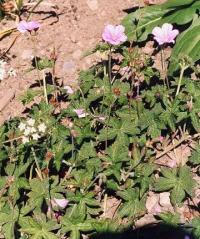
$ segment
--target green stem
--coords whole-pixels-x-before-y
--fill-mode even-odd
[[[108,121],[106,127],[106,138],[105,147],[107,150],[108,144],[108,126],[110,122],[111,115],[112,105],[114,104],[111,104],[109,108],[109,112]]]
[[[85,192],[89,190],[92,185],[93,187],[93,185],[100,177],[100,175],[99,175],[97,176],[96,176],[92,182],[86,187],[84,191],[85,191]]]
[[[108,58],[108,69],[109,79],[110,93],[111,91],[112,77],[112,48],[110,45],[110,48]]]
[[[162,71],[162,75],[165,71],[165,65],[164,60],[165,62],[164,57],[163,46],[161,46],[161,59]],[[164,76],[163,80],[165,87],[166,85],[165,76]]]
[[[48,104],[48,97],[47,92],[46,79],[45,72],[43,69],[43,86],[44,96],[47,106]]]
[[[37,157],[35,151],[33,147],[31,147],[31,148],[33,155],[35,163],[36,164],[38,177],[42,180],[43,180],[42,172],[39,165]]]
[[[168,89],[169,89],[169,80],[167,74],[166,60],[165,57],[164,46],[162,46],[161,49],[161,53],[162,67],[164,74],[164,75]]]
[[[31,35],[32,43],[33,41],[34,56],[35,65],[37,74],[38,81],[41,88],[40,75],[38,66],[37,55],[37,48],[36,47],[37,43],[36,34],[35,36]]]
[[[177,97],[178,95],[180,90],[181,84],[185,70],[186,70],[186,66],[184,65],[181,66],[181,71],[180,75],[177,89],[176,94]]]
[[[48,174],[48,193],[49,201],[50,215],[50,219],[54,218],[53,217],[53,209],[51,200],[52,200],[51,196],[51,192],[50,179]]]

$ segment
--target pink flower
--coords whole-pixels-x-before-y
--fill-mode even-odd
[[[162,136],[160,136],[159,139],[159,141],[162,141],[160,142],[164,141],[165,138]]]
[[[21,31],[19,32],[24,33],[28,31],[30,32],[34,30],[38,30],[36,29],[40,28],[41,25],[36,21],[33,21],[27,22],[23,20],[24,21],[21,21],[19,22],[17,27],[18,31]]]
[[[75,91],[71,88],[73,87],[68,86],[64,86],[64,88],[67,92],[69,94],[73,94],[74,92]]]
[[[103,116],[99,116],[99,118],[98,119],[102,121],[105,121],[106,119],[107,118]]]
[[[83,118],[87,116],[89,114],[84,112],[86,111],[82,108],[78,109],[74,109],[74,112],[77,114],[78,118]]]
[[[125,30],[125,28],[121,25],[115,26],[111,25],[107,25],[106,27],[105,25],[104,31],[102,35],[103,40],[111,44],[112,45],[118,45],[126,41],[127,39],[127,37],[124,32]]]
[[[189,239],[191,238],[187,235],[183,238],[185,239]]]
[[[179,31],[175,29],[174,31],[173,29],[173,25],[168,23],[165,23],[161,26],[163,27],[155,27],[152,32],[152,33],[154,36],[154,40],[156,40],[157,41],[159,45],[163,45],[165,43],[175,43],[175,40],[174,40],[179,33]]]
[[[53,199],[54,201],[59,207],[64,208],[68,205],[69,201],[65,199],[59,199],[55,198]]]

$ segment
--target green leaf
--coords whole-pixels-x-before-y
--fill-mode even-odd
[[[42,222],[37,221],[32,218],[28,216],[26,217],[21,217],[19,221],[19,223],[21,227],[20,231],[21,231],[28,234],[32,236],[31,238],[51,239],[58,239],[58,237],[53,233],[51,231],[55,230],[54,228],[59,228],[55,221],[49,222],[49,223],[45,221],[45,217],[42,216]],[[55,226],[56,224],[56,227]]]
[[[185,2],[173,0],[162,5],[158,5],[150,6],[140,9],[135,12],[130,14],[124,18],[123,22],[122,22],[126,29],[126,33],[129,40],[141,41],[145,41],[150,33],[151,33],[154,27],[159,26],[165,23],[175,23],[181,25],[191,22],[195,18],[196,12],[199,8],[199,1],[191,1]]]
[[[47,59],[49,58],[42,58],[44,59],[39,59],[39,61],[37,61],[37,66],[39,70],[43,70],[47,68],[52,68],[54,64],[54,61],[52,60]]]
[[[178,213],[164,212],[160,214],[159,213],[159,218],[161,218],[164,222],[165,223],[171,225],[178,225],[176,224],[180,223],[180,215]]]
[[[192,220],[192,225],[194,229],[193,228],[193,232],[197,239],[198,238],[200,237],[200,218],[196,218]]]
[[[176,44],[174,47],[172,51],[171,58],[172,60],[169,66],[169,74],[171,75],[180,68],[180,66],[177,61],[183,58],[189,59],[193,63],[200,59],[200,33],[199,35],[200,29],[200,21],[198,18],[186,31],[179,35],[179,37],[177,39]]]
[[[12,209],[10,208],[5,208],[0,211],[0,225],[1,225],[3,230],[2,230],[6,238],[10,239],[15,238],[15,230],[16,222],[18,221],[19,215],[19,209],[16,207]]]
[[[171,193],[171,200],[173,204],[180,204],[186,196],[187,194],[191,196],[193,195],[193,194],[195,183],[194,179],[192,178],[192,174],[189,167],[185,166],[183,167],[182,167],[178,170],[172,170],[166,169],[162,170],[162,173],[164,177],[160,177],[154,186],[156,191],[170,191]]]
[[[152,6],[137,10],[137,11],[128,15],[123,19],[122,24],[125,26],[127,35],[129,40],[143,41],[146,40],[148,35],[152,32],[153,28],[159,25],[164,14],[170,11],[167,9],[163,10],[160,6],[156,5],[158,6]]]
[[[125,200],[125,203],[120,207],[118,215],[123,218],[124,217],[136,218],[145,214],[146,209],[145,206],[145,198],[139,200],[139,191],[134,189],[129,189],[123,192],[118,192],[117,194]]]
[[[195,166],[200,165],[200,145],[195,146],[197,147],[192,151],[192,154],[190,158],[189,159],[190,162]]]
[[[172,8],[185,6],[190,5],[195,2],[198,2],[198,0],[186,0],[182,1],[178,0],[168,0],[167,2],[162,5],[162,7],[163,9],[168,8]]]
[[[81,235],[79,230],[77,229],[73,229],[70,235],[70,239],[80,239]]]
[[[199,117],[196,112],[192,111],[191,113],[190,111],[190,116],[192,124],[192,125],[197,132],[199,132],[200,130],[200,122]]]

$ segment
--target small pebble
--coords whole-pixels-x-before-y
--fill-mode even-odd
[[[98,8],[98,1],[96,0],[87,0],[87,4],[89,8],[93,11],[96,11]]]

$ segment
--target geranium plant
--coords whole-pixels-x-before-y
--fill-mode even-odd
[[[190,71],[185,75],[187,67],[191,67],[193,75],[199,80],[198,68],[195,64],[196,58],[189,64],[185,56],[180,59],[181,70],[177,79],[171,62],[169,66],[166,58],[162,60],[167,70],[163,78],[162,71],[155,63],[155,58],[142,49],[140,41],[147,41],[147,34],[156,41],[155,48],[157,52],[165,50],[166,46],[175,44],[172,56],[185,44],[185,38],[197,23],[195,19],[198,1],[186,1],[180,2],[172,0],[160,6],[148,6],[133,13],[124,20],[126,35],[123,26],[106,25],[102,36],[103,40],[96,49],[108,57],[80,74],[78,83],[75,87],[59,85],[54,81],[47,82],[43,79],[44,94],[40,87],[29,90],[20,98],[25,105],[33,100],[36,95],[41,101],[27,109],[27,116],[12,119],[0,127],[0,233],[5,239],[21,238],[19,239],[38,238],[48,239],[65,238],[78,239],[85,235],[96,233],[120,231],[133,226],[148,213],[174,226],[190,223],[190,229],[184,237],[188,238],[191,232],[199,239],[199,208],[198,203],[200,151],[199,141],[200,137],[200,86],[199,81],[192,78]],[[55,66],[55,61],[46,57],[33,66],[40,72]],[[29,31],[38,29],[39,25],[26,23],[19,26],[21,30]],[[168,207],[163,206],[161,198],[163,192],[168,194]],[[150,208],[148,203],[152,196],[160,199],[155,206]],[[116,202],[114,210],[108,215],[108,202]],[[179,29],[180,17],[184,21],[180,24],[192,23],[184,28]],[[64,101],[67,107],[60,107]],[[186,217],[188,209],[191,217]],[[144,13],[145,17],[137,18]]]

